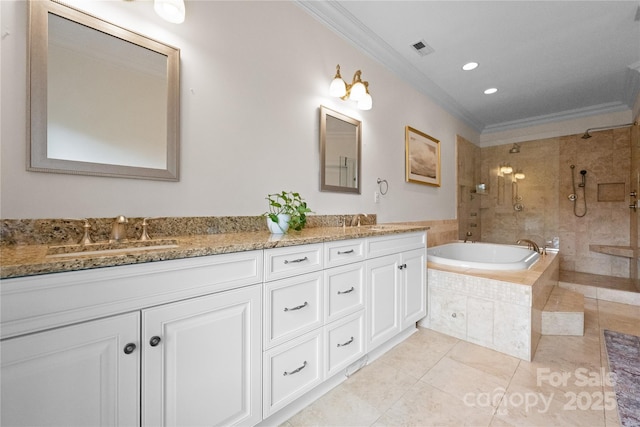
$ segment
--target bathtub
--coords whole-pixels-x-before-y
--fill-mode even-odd
[[[540,254],[532,250],[519,246],[485,243],[470,243],[454,242],[430,248],[427,251],[428,262],[463,268],[470,268],[486,270],[516,271],[529,269],[540,258]]]

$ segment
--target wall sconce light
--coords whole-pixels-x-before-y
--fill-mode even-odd
[[[517,180],[521,180],[525,179],[525,175],[521,169],[519,169],[515,172],[514,177]]]
[[[154,10],[160,17],[169,22],[179,24],[185,21],[185,7],[184,0],[154,0]]]
[[[357,108],[364,110],[370,110],[372,107],[372,98],[369,93],[368,88],[368,82],[361,80],[361,70],[357,70],[354,74],[353,79],[351,84],[345,83],[340,74],[340,67],[338,63],[336,67],[336,74],[330,85],[329,94],[334,97],[338,97],[344,100],[352,100],[357,102]]]
[[[501,164],[500,166],[499,173],[503,175],[510,174],[513,172],[513,168],[507,163],[508,164]]]

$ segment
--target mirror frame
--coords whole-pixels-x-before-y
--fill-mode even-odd
[[[27,171],[85,175],[119,177],[172,181],[179,181],[179,122],[180,118],[179,107],[180,98],[179,73],[180,51],[173,47],[146,37],[54,0],[48,1],[29,1],[29,36],[28,71],[29,79],[27,99],[28,103]],[[48,17],[50,13],[156,52],[167,57],[167,114],[166,169],[160,169],[47,158],[47,111],[48,29]]]
[[[361,149],[362,122],[358,120],[320,105],[320,175],[321,191],[328,192],[350,193],[355,194],[361,194],[361,177],[362,173],[361,166],[361,158],[362,154]],[[357,185],[355,188],[331,185],[326,184],[326,158],[327,136],[326,122],[328,116],[344,121],[355,126],[356,130],[357,156]]]

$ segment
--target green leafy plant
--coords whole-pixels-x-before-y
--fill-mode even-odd
[[[266,198],[269,204],[269,211],[264,213],[263,215],[269,217],[273,222],[278,223],[278,214],[285,214],[290,215],[289,228],[298,231],[302,230],[305,226],[307,221],[306,214],[312,212],[308,207],[306,201],[296,192],[289,192],[283,191],[279,193],[269,194]]]

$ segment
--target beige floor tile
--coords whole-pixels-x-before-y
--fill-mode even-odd
[[[346,381],[342,384],[342,388],[356,395],[365,402],[381,411],[385,411],[394,403],[413,385],[418,381],[415,377],[408,375],[400,370],[379,360],[367,366],[353,375]]]
[[[371,426],[383,412],[377,408],[369,404],[357,395],[341,387],[337,387],[326,394],[304,409],[288,420],[292,427],[307,426],[329,427],[347,426],[351,427],[362,426]]]
[[[629,313],[626,307],[631,307],[624,304],[617,304],[617,305],[621,307],[619,312],[612,312],[608,305],[611,304],[615,304],[603,301],[599,301],[599,325],[601,329],[606,329],[623,333],[640,336],[640,315],[634,315],[636,313]],[[606,304],[607,308],[602,310],[600,306]],[[640,307],[635,307],[639,313],[640,314]]]
[[[512,377],[520,361],[520,359],[471,343],[460,341],[446,355],[455,360],[504,380],[507,380]]]
[[[419,381],[394,405],[381,417],[377,421],[373,426],[456,426],[488,426],[491,420],[493,409],[489,407],[475,407],[451,396],[444,392],[423,382]]]
[[[543,367],[551,368],[553,370],[566,370],[571,371],[577,366],[582,366],[592,369],[596,369],[601,366],[600,343],[599,337],[595,336],[573,337],[575,336],[542,336],[531,364],[532,368]]]
[[[509,379],[502,379],[478,369],[469,366],[445,356],[430,370],[420,380],[449,394],[465,402],[487,402],[492,406],[497,406],[504,393],[509,382]]]
[[[420,378],[443,357],[459,340],[434,331],[421,328],[407,340],[395,347],[380,358],[381,362],[388,364],[401,371],[418,379]]]
[[[529,389],[516,387],[510,387],[496,410],[494,420],[500,420],[506,425],[519,426],[531,426],[535,427],[544,426],[605,426],[604,411],[597,405],[591,405],[579,406],[572,397],[571,392],[563,393],[546,393],[533,391]]]

